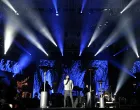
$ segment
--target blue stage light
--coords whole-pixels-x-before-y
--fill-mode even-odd
[[[56,16],[59,16],[58,12],[57,14],[56,12]]]

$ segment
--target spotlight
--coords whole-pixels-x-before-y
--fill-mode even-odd
[[[104,11],[105,11],[109,10],[105,8]]]
[[[16,10],[9,1],[10,0],[2,0],[2,2],[8,6],[13,12],[15,12],[16,15],[19,15]]]
[[[4,53],[5,55],[11,46],[15,38],[16,30],[17,27],[15,26],[19,23],[15,22],[14,22],[9,18],[6,23],[5,27],[4,36]],[[16,25],[14,24],[17,23]],[[11,21],[12,21],[12,22],[11,23]]]
[[[119,13],[121,14],[125,11],[127,10],[138,1],[136,0],[131,0],[131,2]]]
[[[57,11],[56,16],[59,16],[58,12]]]
[[[8,105],[10,106],[8,107],[13,108],[13,105],[11,104]]]
[[[82,14],[84,12],[81,11],[80,13]]]
[[[63,56],[64,56],[62,51],[61,54]]]
[[[16,15],[19,15],[18,11],[17,13],[16,11]]]
[[[137,76],[133,77],[136,78],[136,77]]]
[[[139,55],[137,55],[137,58],[139,58]]]

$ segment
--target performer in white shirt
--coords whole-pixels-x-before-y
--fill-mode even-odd
[[[70,97],[72,106],[73,108],[73,99],[72,94],[73,86],[73,82],[74,81],[70,80],[69,75],[67,75],[65,80],[64,81],[64,107],[66,107],[66,99],[69,95]]]

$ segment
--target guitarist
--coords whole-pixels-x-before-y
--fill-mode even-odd
[[[90,89],[88,85],[86,83],[85,89],[84,87],[83,92],[85,100],[86,107],[88,107],[89,103],[89,97],[92,97],[88,95],[90,95]],[[94,90],[91,90],[92,93]]]
[[[28,77],[22,81],[17,81],[17,86],[18,98],[21,98],[22,97],[23,87],[23,86],[27,86],[28,85],[27,80],[28,82],[29,77]]]

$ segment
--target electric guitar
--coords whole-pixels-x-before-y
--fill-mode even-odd
[[[29,80],[29,77],[28,77],[22,81],[17,81],[17,91],[20,92],[22,91],[22,87],[25,85],[26,87],[28,85],[27,81]]]

